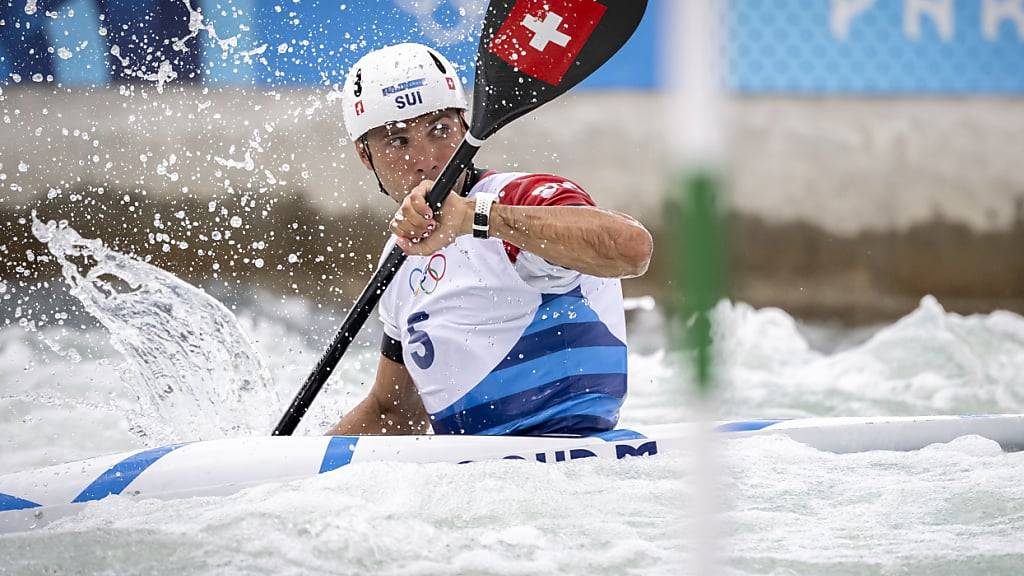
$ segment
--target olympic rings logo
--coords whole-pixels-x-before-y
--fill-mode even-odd
[[[422,293],[429,294],[433,293],[436,289],[439,283],[445,274],[447,266],[446,257],[441,253],[436,253],[430,257],[426,266],[426,270],[419,268],[415,268],[410,272],[408,280],[410,289],[415,297]]]

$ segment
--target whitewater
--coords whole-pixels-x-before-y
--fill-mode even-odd
[[[292,483],[258,486],[227,497],[158,502],[112,497],[88,505],[82,513],[28,533],[0,536],[0,573],[259,574],[688,574],[694,538],[689,528],[693,502],[708,496],[693,489],[691,460],[683,455],[615,461],[587,459],[552,466],[506,461],[467,465],[368,463]],[[33,257],[60,262],[64,282],[0,286],[0,474],[176,441],[267,434],[322,351],[344,313],[258,290],[228,306],[171,274],[79,234],[69,225],[38,220],[28,223],[49,251]],[[719,531],[716,550],[725,574],[1017,573],[1024,562],[1024,486],[1024,454],[1002,452],[994,442],[971,436],[911,453],[830,454],[778,436],[727,441],[718,445]],[[1024,318],[1006,311],[965,317],[947,312],[929,296],[909,315],[888,325],[857,329],[802,324],[783,311],[724,301],[713,312],[719,387],[717,418],[1024,413]],[[619,422],[623,427],[676,422],[693,417],[688,351],[676,347],[671,318],[653,298],[630,300],[630,391]],[[320,434],[366,394],[376,365],[379,327],[371,326],[360,337],[296,433]]]

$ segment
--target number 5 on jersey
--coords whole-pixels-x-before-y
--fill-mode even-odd
[[[410,353],[414,361],[419,368],[425,370],[431,366],[434,360],[434,346],[429,336],[425,331],[416,329],[415,324],[428,320],[430,315],[424,311],[420,311],[414,313],[407,318],[407,328],[410,335],[409,344],[420,344],[423,348],[422,352],[418,350],[412,350]]]

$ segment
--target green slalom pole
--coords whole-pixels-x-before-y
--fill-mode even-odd
[[[716,370],[712,311],[725,292],[725,233],[722,214],[719,209],[725,180],[723,171],[697,164],[680,170],[674,179],[666,212],[673,235],[671,243],[673,294],[675,298],[673,331],[678,350],[692,358],[693,383],[688,404],[693,411],[692,416],[696,428],[691,463],[693,467],[686,480],[693,488],[696,498],[686,503],[693,516],[687,521],[694,546],[689,562],[692,573],[714,576],[719,573],[719,556],[722,534],[717,524],[722,499],[716,443],[712,427],[716,414]]]
[[[682,348],[693,350],[693,362],[695,381],[698,395],[705,398],[712,392],[714,380],[713,365],[712,310],[725,293],[724,243],[726,239],[718,206],[723,185],[721,175],[714,169],[699,168],[684,170],[677,179],[676,189],[672,195],[674,207],[673,215],[675,236],[673,247],[681,257],[675,259],[673,280],[679,295],[678,304],[683,327],[679,332],[683,336]]]
[[[685,505],[692,513],[687,522],[692,543],[689,572],[713,576],[718,573],[724,533],[718,527],[723,503],[722,486],[715,434],[717,373],[712,311],[725,292],[725,237],[721,207],[725,202],[728,137],[723,115],[726,105],[721,86],[725,76],[722,36],[728,3],[717,0],[674,0],[668,3],[673,32],[666,41],[665,54],[671,66],[669,120],[678,130],[669,131],[668,143],[675,166],[670,175],[668,224],[674,235],[671,247],[673,284],[676,299],[674,331],[679,351],[692,358],[692,397],[684,400],[690,408],[695,427],[690,471],[686,479],[694,495]]]
[[[712,399],[715,383],[711,312],[726,293],[726,234],[721,210],[726,192],[728,160],[728,130],[725,119],[727,104],[722,85],[726,78],[722,24],[728,21],[727,4],[712,0],[680,0],[670,4],[669,16],[675,33],[668,38],[663,48],[671,73],[669,77],[670,94],[669,121],[679,129],[670,132],[668,144],[674,166],[669,177],[667,224],[672,233],[672,277],[676,316],[682,323],[676,325],[678,349],[692,351],[696,394],[704,408],[713,411]]]

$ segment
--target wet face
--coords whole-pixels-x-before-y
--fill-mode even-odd
[[[372,130],[367,134],[368,156],[360,143],[356,144],[360,157],[367,168],[375,170],[388,195],[400,203],[411,189],[424,180],[436,180],[462,140],[465,130],[457,110],[449,109],[423,115],[410,120],[390,123]]]

